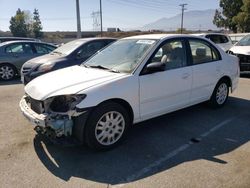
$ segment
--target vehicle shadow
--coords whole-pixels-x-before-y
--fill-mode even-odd
[[[55,176],[67,181],[72,177],[76,177],[101,183],[105,183],[113,185],[127,183],[151,176],[158,173],[172,168],[185,162],[201,159],[209,160],[217,163],[226,164],[231,161],[223,161],[216,156],[231,152],[250,140],[250,115],[249,111],[250,101],[232,97],[230,97],[228,102],[224,108],[216,110],[208,108],[202,104],[153,119],[139,124],[132,129],[125,140],[122,145],[110,151],[104,152],[93,152],[83,146],[67,147],[60,147],[54,145],[41,136],[37,135],[34,139],[34,148],[39,158],[46,168]],[[236,114],[241,118],[236,118],[229,124],[221,127],[216,131],[201,140],[197,138],[212,129],[220,123],[234,117],[236,109],[241,109],[242,113],[246,109],[248,114]],[[182,150],[175,150],[186,145],[190,146]]]
[[[21,78],[19,78],[9,81],[4,81],[0,80],[0,86],[3,85],[13,85],[22,84],[21,80],[19,79]]]

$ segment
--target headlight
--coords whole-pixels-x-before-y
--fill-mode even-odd
[[[76,106],[78,104],[85,98],[86,98],[86,95],[84,94],[80,94],[82,95],[66,95],[58,96],[54,97],[54,98],[50,105],[50,109],[53,111],[58,112],[66,112],[70,110],[73,110]]]
[[[55,63],[48,62],[48,63],[43,64],[39,66],[38,71],[41,72],[45,72],[49,71],[54,67]]]

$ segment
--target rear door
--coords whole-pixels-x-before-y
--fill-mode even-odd
[[[221,76],[221,56],[219,52],[213,45],[206,41],[201,39],[189,39],[190,51],[192,61],[193,79],[192,89],[191,96],[191,103],[198,103],[209,99],[214,89],[214,88],[218,81]]]

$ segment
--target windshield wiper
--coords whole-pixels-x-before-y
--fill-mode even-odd
[[[106,70],[116,73],[120,73],[120,71],[110,68],[105,67],[101,65],[84,65],[86,64],[82,65],[87,68],[90,68],[88,67],[93,68],[94,68]]]

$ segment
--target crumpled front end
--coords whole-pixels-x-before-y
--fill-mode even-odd
[[[46,134],[51,137],[55,138],[56,137],[60,137],[64,136],[68,137],[72,135],[73,125],[74,123],[72,118],[79,116],[81,114],[85,113],[84,111],[78,112],[76,105],[84,99],[87,95],[79,95],[57,96],[49,98],[44,101],[39,101],[34,99],[27,95],[25,95],[20,102],[20,107],[23,114],[35,127],[36,131]]]

